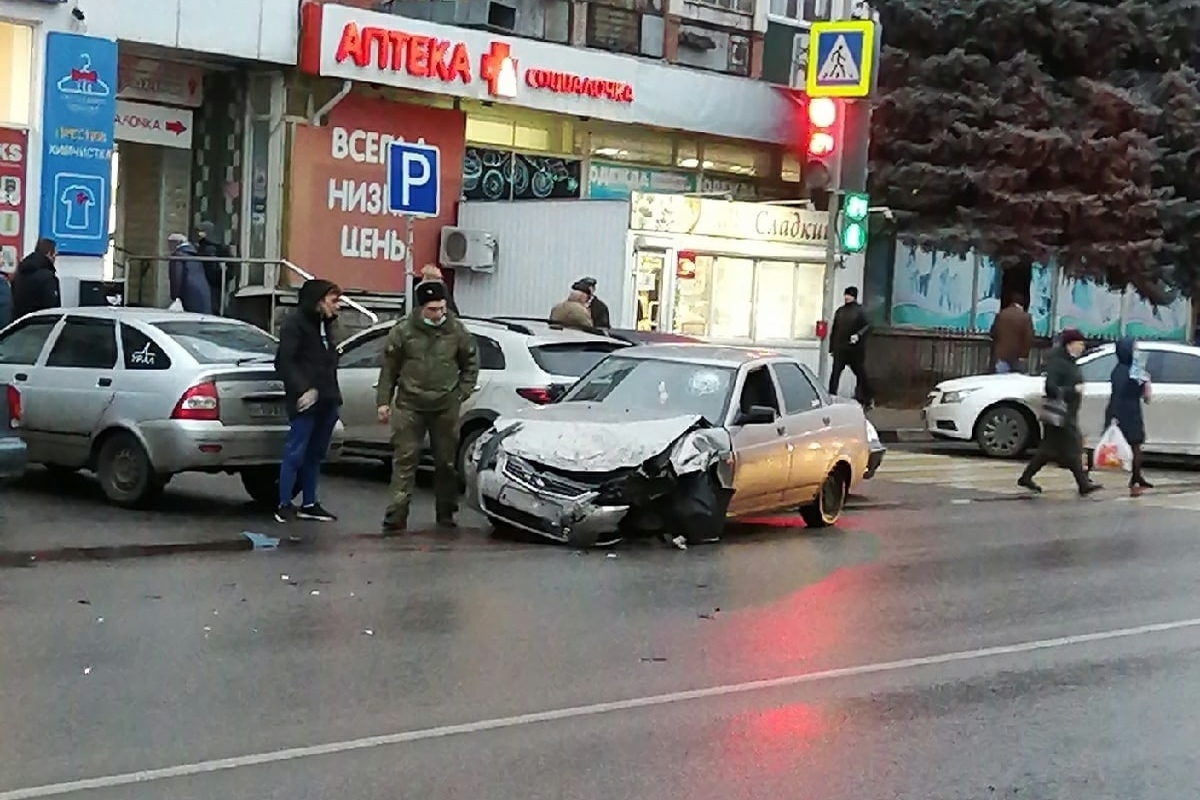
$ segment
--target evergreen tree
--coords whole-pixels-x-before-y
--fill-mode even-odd
[[[873,118],[871,192],[897,213],[901,238],[925,247],[961,253],[972,248],[1006,265],[1053,259],[1071,275],[1095,277],[1119,287],[1131,283],[1151,299],[1164,300],[1163,277],[1189,291],[1200,270],[1191,271],[1200,250],[1200,95],[1192,65],[1200,66],[1200,0],[882,0],[877,4],[883,27],[880,94]]]

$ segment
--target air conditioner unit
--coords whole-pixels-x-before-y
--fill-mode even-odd
[[[498,259],[498,242],[494,235],[484,231],[445,226],[441,230],[439,262],[443,266],[453,268],[465,268],[475,272],[488,273],[494,272]]]

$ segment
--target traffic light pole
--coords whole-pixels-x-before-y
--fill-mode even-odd
[[[830,337],[832,333],[832,319],[836,309],[835,278],[837,268],[839,227],[838,218],[841,206],[842,160],[845,125],[845,112],[838,115],[836,140],[838,144],[829,189],[830,194],[827,216],[827,235],[823,289],[823,306],[822,317],[827,326],[824,337],[820,340],[819,361],[819,375],[823,384],[828,386],[831,373],[831,360]]]

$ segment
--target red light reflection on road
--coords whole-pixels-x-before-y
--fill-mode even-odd
[[[723,749],[731,767],[756,773],[761,777],[762,773],[784,774],[793,771],[805,751],[829,734],[829,725],[819,708],[805,704],[792,704],[773,708],[746,712],[729,719],[723,739]]]

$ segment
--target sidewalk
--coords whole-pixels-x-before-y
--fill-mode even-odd
[[[875,426],[883,444],[916,441],[932,441],[922,421],[920,409],[908,409],[877,407],[868,412],[867,417]]]

